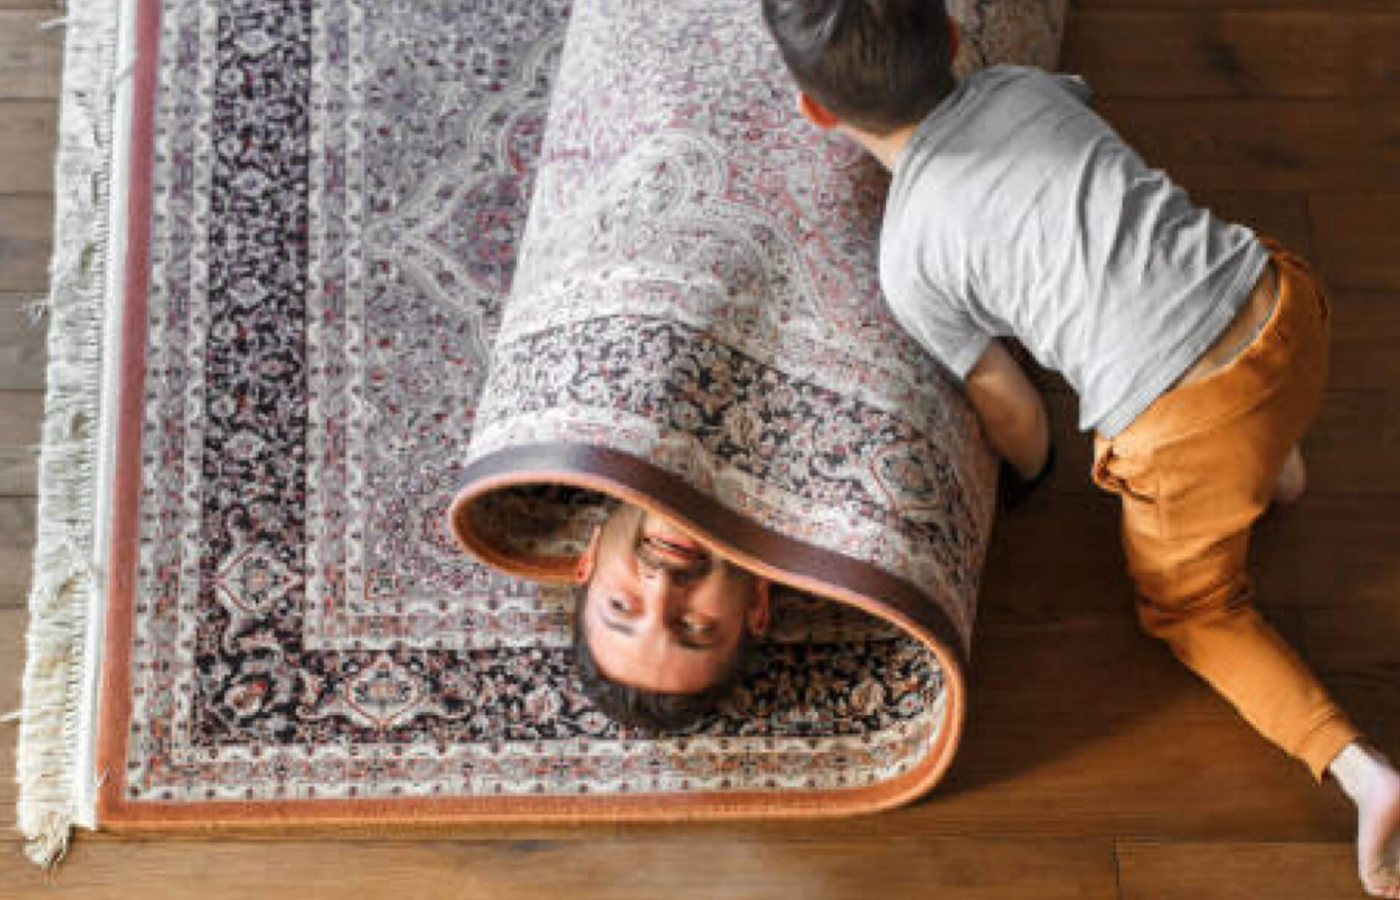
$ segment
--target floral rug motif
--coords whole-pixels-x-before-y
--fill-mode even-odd
[[[561,315],[557,327],[521,329],[507,299],[552,278],[547,257],[516,262],[529,230],[570,224],[527,215],[563,198],[567,180],[535,184],[548,129],[560,127],[556,80],[571,25],[569,0],[286,0],[166,0],[162,2],[151,121],[150,204],[140,423],[139,477],[117,487],[131,493],[130,592],[115,608],[105,665],[119,696],[103,708],[99,817],[103,824],[357,819],[461,821],[490,816],[764,814],[782,806],[849,812],[839,797],[907,776],[939,741],[951,742],[945,665],[896,621],[790,589],[754,676],[715,716],[687,735],[652,740],[621,730],[588,705],[570,665],[571,592],[494,571],[461,551],[446,515],[474,460],[519,441],[518,422],[540,413],[509,380],[534,377],[538,361],[599,352],[624,368],[631,349],[691,345],[684,326],[612,316],[616,345],[570,330],[566,297],[536,293],[531,316]],[[832,354],[765,359],[715,347],[705,366],[759,384],[833,365],[767,412],[761,427],[799,433],[803,411],[830,436],[874,430],[884,436],[861,489],[861,526],[822,538],[945,596],[955,643],[970,639],[980,554],[990,522],[990,466],[983,450],[958,438],[974,426],[954,403],[931,419],[893,414],[880,390],[833,392],[829,384],[868,376]],[[762,465],[748,514],[773,526],[784,503],[849,499],[850,472]],[[845,294],[810,284],[784,298],[839,297],[816,314],[875,341],[889,324],[877,304],[852,308]],[[702,398],[690,406],[664,403],[669,429],[714,435],[713,422],[755,413],[705,406],[704,391],[664,384],[660,391]],[[645,393],[606,399],[621,430],[598,440],[616,447],[632,419],[656,419]],[[710,156],[661,147],[687,178],[688,202],[709,202],[703,178]],[[791,236],[759,230],[739,253],[782,259]],[[850,184],[865,213],[878,216],[880,178],[857,172]],[[900,378],[927,371],[906,345],[887,345]],[[1055,48],[1063,4],[1020,3],[1045,20]],[[737,460],[740,449],[719,439],[704,451]],[[696,243],[720,267],[727,249]],[[687,812],[687,796],[721,799]],[[930,428],[952,429],[956,437],[929,441]]]

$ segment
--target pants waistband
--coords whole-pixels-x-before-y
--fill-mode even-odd
[[[1278,277],[1274,261],[1270,259],[1245,302],[1233,320],[1192,366],[1177,381],[1173,387],[1179,387],[1199,380],[1231,362],[1257,339],[1278,305]]]

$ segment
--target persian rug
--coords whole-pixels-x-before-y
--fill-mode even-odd
[[[750,0],[649,4],[627,0],[286,0],[93,0],[70,15],[61,133],[50,380],[20,755],[20,823],[39,862],[61,856],[71,825],[117,830],[835,814],[883,809],[924,793],[951,763],[967,708],[965,666],[991,510],[994,466],[957,394],[894,325],[880,303],[873,257],[885,179],[854,147],[796,121],[791,87]],[[753,677],[711,718],[681,736],[648,737],[617,727],[589,705],[571,668],[569,575],[589,524],[618,499],[669,512],[784,586]],[[966,0],[952,5],[964,28],[963,69],[996,60],[1055,65],[1064,0]]]

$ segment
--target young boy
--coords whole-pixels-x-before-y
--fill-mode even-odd
[[[866,148],[893,172],[881,238],[880,278],[896,318],[961,381],[994,449],[1030,481],[1047,465],[1050,449],[1044,405],[998,337],[1015,336],[1043,365],[1061,372],[1080,395],[1081,427],[1096,431],[1094,480],[1122,498],[1124,551],[1139,595],[1139,621],[1237,707],[1264,735],[1306,763],[1319,781],[1330,773],[1359,808],[1359,872],[1374,896],[1400,897],[1400,776],[1360,735],[1303,663],[1254,609],[1244,564],[1250,526],[1274,498],[1287,502],[1302,494],[1306,474],[1296,445],[1319,404],[1325,379],[1327,308],[1323,293],[1302,259],[1198,208],[1162,172],[1151,169],[1088,106],[1084,82],[1027,68],[993,67],[956,81],[951,72],[958,33],[939,0],[764,0],[765,19],[799,88],[799,109],[819,128],[841,130]]]

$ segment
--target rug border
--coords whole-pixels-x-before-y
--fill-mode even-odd
[[[131,160],[127,190],[127,249],[122,285],[121,353],[110,532],[106,622],[104,632],[102,690],[99,714],[96,764],[101,776],[97,799],[97,823],[101,828],[107,815],[104,800],[113,784],[125,784],[126,724],[130,715],[129,683],[130,643],[133,635],[141,454],[146,351],[145,328],[148,306],[154,127],[161,17],[160,0],[137,0],[136,25],[137,64],[133,76],[133,110],[129,133]]]

